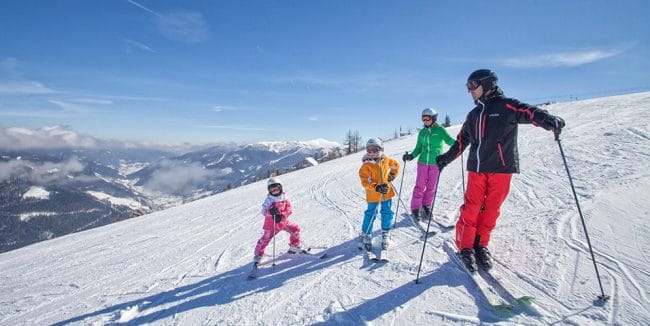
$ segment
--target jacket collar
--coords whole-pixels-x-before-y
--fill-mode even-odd
[[[479,105],[479,102],[486,104],[490,102],[495,99],[504,97],[504,94],[502,90],[497,86],[495,86],[493,90],[488,94],[483,94],[479,99],[475,101],[475,104]]]

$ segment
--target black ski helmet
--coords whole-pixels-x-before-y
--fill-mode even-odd
[[[467,80],[468,89],[472,89],[469,87],[473,84],[483,86],[483,91],[488,91],[496,87],[498,79],[497,75],[493,71],[489,69],[478,69],[470,74]]]

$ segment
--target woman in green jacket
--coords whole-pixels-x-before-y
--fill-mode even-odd
[[[448,133],[445,128],[437,123],[437,113],[433,108],[428,108],[422,111],[422,120],[425,127],[419,131],[415,149],[410,153],[403,154],[403,161],[409,161],[419,156],[417,164],[417,175],[410,206],[414,217],[419,218],[421,208],[426,217],[431,217],[431,206],[433,201],[433,197],[437,184],[438,176],[440,172],[439,168],[436,164],[436,157],[442,153],[443,147],[443,142],[451,146],[456,141]]]

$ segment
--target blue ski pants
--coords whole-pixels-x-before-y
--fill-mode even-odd
[[[364,217],[362,225],[362,234],[369,236],[372,234],[374,221],[377,215],[377,209],[380,205],[381,225],[382,230],[389,230],[393,227],[393,222],[394,214],[391,208],[392,204],[392,199],[388,199],[379,203],[375,202],[369,202],[367,208],[364,213]]]

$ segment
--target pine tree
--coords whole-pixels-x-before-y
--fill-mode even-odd
[[[447,114],[445,117],[445,120],[443,124],[443,127],[450,127],[451,125],[451,121],[449,116]]]
[[[346,153],[344,154],[348,155],[353,153],[354,141],[354,135],[352,131],[350,130],[347,131],[346,137],[343,143],[346,147]]]
[[[347,155],[358,152],[361,142],[361,138],[358,131],[354,131],[348,130],[346,137],[343,143],[346,147],[346,155]]]

